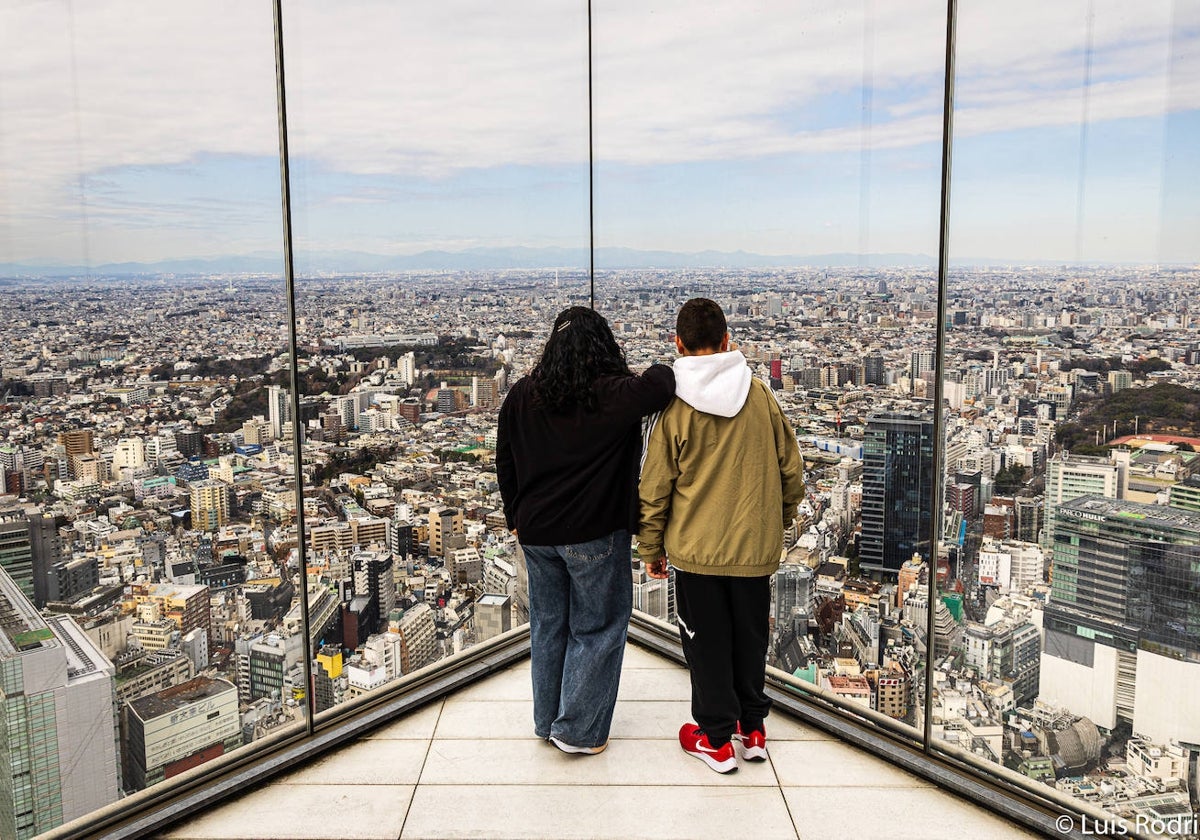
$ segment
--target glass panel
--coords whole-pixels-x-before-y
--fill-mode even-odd
[[[272,522],[256,509],[262,496],[286,478],[277,449],[254,450],[242,421],[267,413],[266,381],[287,364],[271,14],[264,4],[153,4],[32,2],[6,5],[0,13],[0,172],[0,294],[3,298],[0,451],[0,701],[8,732],[0,741],[0,837],[27,838],[277,731],[302,724],[305,712],[287,694],[257,703],[249,693],[267,666],[243,649],[259,616],[251,593],[261,587],[276,609],[268,621],[278,624],[293,598],[294,582]],[[296,652],[279,650],[280,683],[295,679]]]
[[[311,597],[330,606],[327,623],[314,627],[314,691],[318,711],[329,708],[525,622],[529,611],[519,547],[505,526],[494,464],[497,410],[508,386],[532,367],[556,313],[570,303],[588,304],[586,7],[581,4],[507,4],[488,10],[477,4],[304,3],[289,6],[286,22],[302,394],[308,569]]]
[[[978,466],[984,505],[964,520],[967,535],[961,573],[967,595],[952,654],[939,664],[934,741],[1079,798],[1135,823],[1188,815],[1165,827],[1194,831],[1200,680],[1200,523],[1195,502],[1197,375],[1195,301],[1200,170],[1200,100],[1195,95],[1200,39],[1195,8],[1175,3],[1135,9],[1106,1],[1011,7],[999,18],[988,3],[960,3],[952,230],[953,234],[946,392],[948,404],[947,476]],[[949,483],[946,510],[958,507]]]
[[[595,7],[596,205],[597,262],[605,269],[596,296],[631,326],[630,358],[638,362],[674,359],[675,313],[692,296],[712,297],[725,311],[732,336],[755,376],[770,384],[799,440],[806,464],[807,497],[786,529],[784,564],[772,578],[770,664],[823,690],[847,709],[869,709],[914,726],[922,687],[927,600],[917,587],[921,566],[908,563],[915,553],[928,565],[932,429],[928,418],[935,322],[937,225],[943,11],[868,3],[756,4],[752,15],[739,6],[697,15],[690,5],[601,2]],[[635,601],[642,610],[674,622],[674,589],[644,578],[637,570]]]

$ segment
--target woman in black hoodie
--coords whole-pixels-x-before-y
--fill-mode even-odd
[[[499,412],[496,465],[507,524],[520,541],[528,572],[535,733],[565,752],[595,754],[607,746],[632,602],[631,536],[638,528],[637,480],[641,451],[641,417],[665,408],[675,394],[672,368],[655,364],[640,375],[632,374],[606,320],[588,307],[571,307],[558,315],[537,366],[513,386]]]

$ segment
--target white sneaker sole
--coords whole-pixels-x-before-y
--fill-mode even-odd
[[[715,771],[724,774],[736,771],[738,768],[736,757],[732,757],[723,761],[719,761],[707,753],[695,751],[691,751],[684,749],[684,752],[702,761]]]
[[[551,736],[548,740],[562,752],[570,754],[595,755],[603,752],[608,747],[607,743],[597,747],[582,747],[569,744]]]
[[[739,742],[739,751],[743,760],[754,761],[765,761],[768,756],[767,751],[765,747],[747,747]]]

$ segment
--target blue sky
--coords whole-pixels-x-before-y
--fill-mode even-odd
[[[659,250],[746,250],[764,253],[935,252],[937,241],[943,4],[756,0],[699,16],[682,0],[645,4],[594,0],[597,244]],[[295,231],[300,250],[400,253],[508,245],[580,247],[587,244],[587,99],[585,5],[558,2],[394,4],[363,0],[343,4],[285,3]],[[279,190],[269,7],[228,1],[153,7],[115,0],[68,6],[49,0],[23,0],[0,10],[0,261],[99,264],[280,250]],[[1200,12],[1186,4],[1153,4],[1135,11],[1114,0],[1015,1],[1006,5],[961,2],[951,252],[958,259],[1200,262],[1200,33]],[[1090,46],[1090,85],[1083,85]]]

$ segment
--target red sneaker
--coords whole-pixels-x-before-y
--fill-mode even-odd
[[[695,723],[687,723],[680,729],[679,738],[682,749],[689,754],[703,761],[716,772],[725,773],[736,771],[738,767],[734,748],[731,741],[718,748],[712,747],[706,734]]]
[[[763,728],[754,730],[747,734],[742,733],[740,722],[732,739],[738,740],[742,759],[750,761],[764,761],[768,757],[765,743],[765,732]]]

